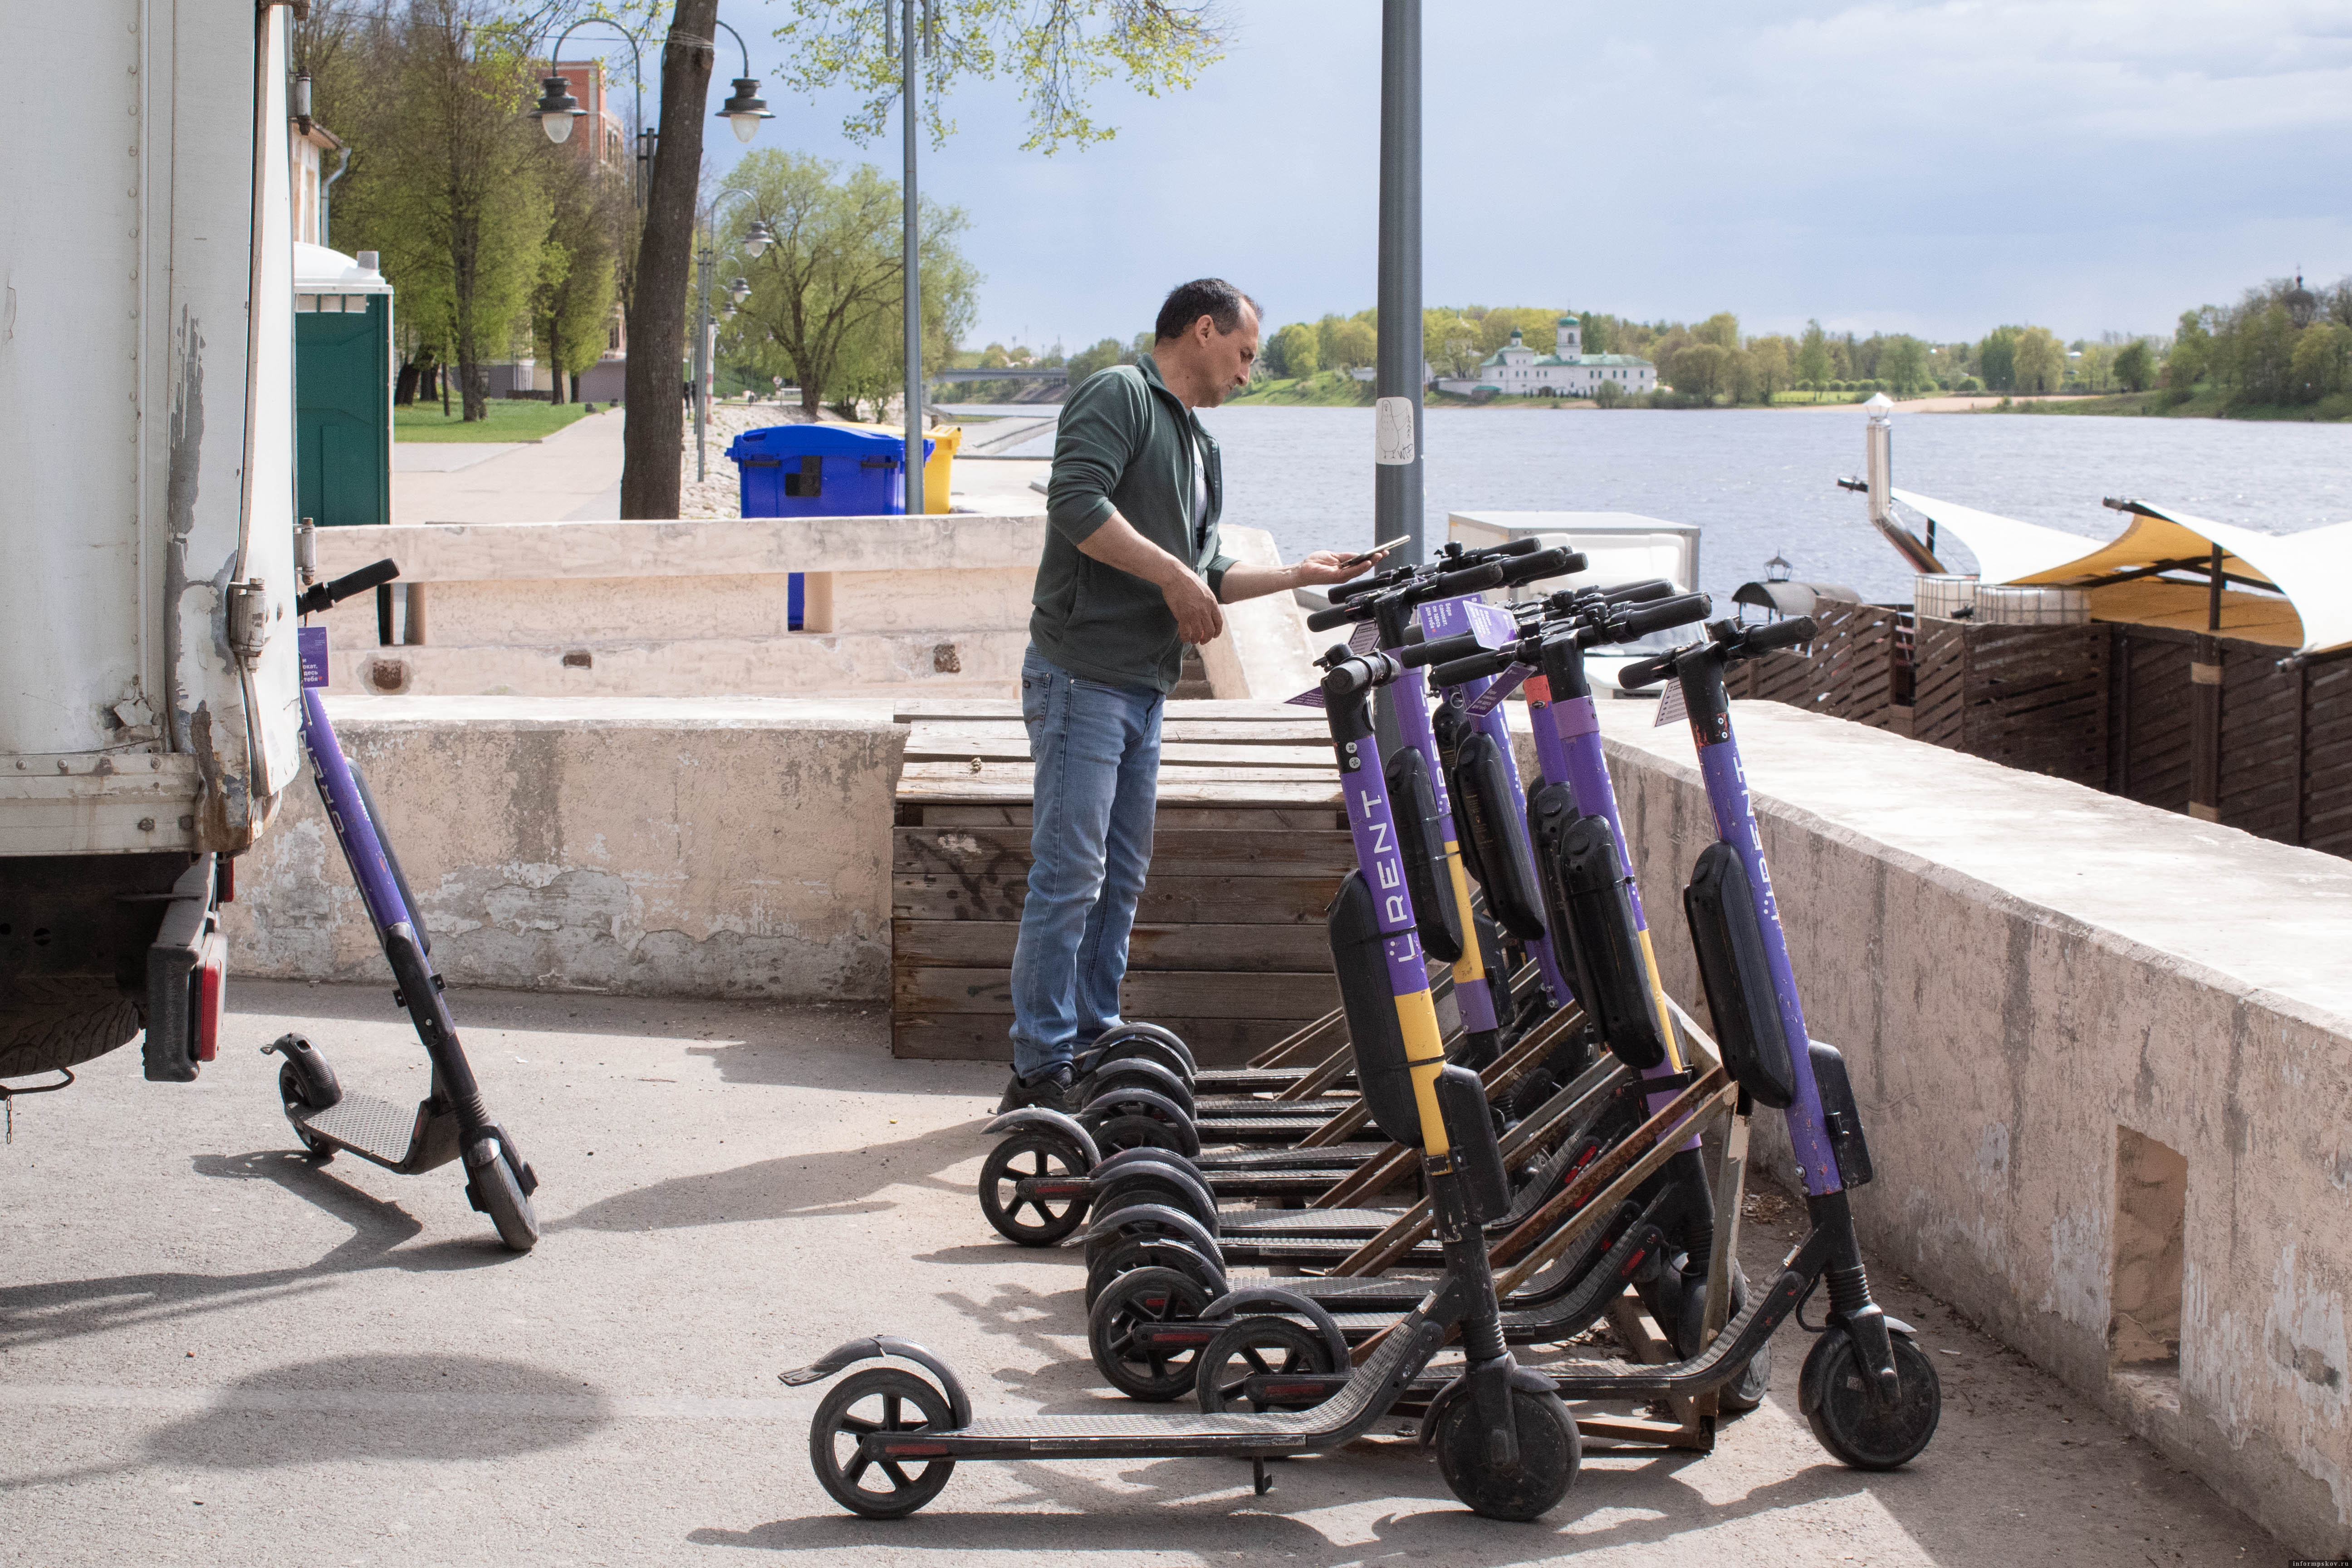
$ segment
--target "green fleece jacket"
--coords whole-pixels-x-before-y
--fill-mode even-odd
[[[1139,364],[1110,367],[1089,377],[1070,395],[1059,420],[1048,493],[1049,528],[1033,593],[1032,642],[1046,659],[1076,676],[1120,687],[1171,691],[1181,676],[1182,648],[1174,616],[1156,584],[1086,556],[1077,547],[1117,511],[1149,540],[1200,572],[1221,600],[1223,572],[1234,563],[1220,550],[1222,478],[1218,446],[1163,381],[1148,355]],[[1206,469],[1205,526],[1192,527],[1193,444],[1195,437]]]

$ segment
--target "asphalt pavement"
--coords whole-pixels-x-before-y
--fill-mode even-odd
[[[1200,1461],[966,1464],[925,1512],[887,1525],[842,1514],[809,1475],[805,1426],[823,1389],[785,1390],[774,1375],[850,1337],[887,1330],[928,1344],[958,1367],[983,1414],[1133,1408],[1102,1389],[1084,1351],[1079,1254],[1012,1248],[982,1221],[971,1193],[1001,1068],[891,1060],[879,1006],[761,1006],[547,994],[452,993],[486,1094],[541,1173],[541,1243],[529,1257],[501,1251],[453,1168],[406,1179],[344,1155],[322,1165],[297,1152],[259,1046],[292,1027],[311,1037],[351,1088],[414,1100],[427,1074],[386,984],[355,989],[233,982],[227,1044],[194,1086],[143,1083],[135,1047],[89,1063],[70,1091],[16,1100],[0,1167],[8,1238],[0,1286],[0,1550],[20,1563],[831,1563],[1018,1564],[1519,1563],[1969,1565],[2284,1563],[2272,1540],[2074,1395],[1896,1278],[1877,1281],[1890,1310],[1916,1325],[1943,1374],[1944,1419],[1935,1444],[1906,1471],[1868,1476],[1831,1461],[1795,1411],[1802,1333],[1783,1329],[1769,1404],[1726,1426],[1713,1455],[1591,1455],[1568,1501],[1537,1526],[1501,1525],[1464,1512],[1423,1450],[1387,1430],[1338,1456],[1276,1465],[1275,1490],[1255,1498],[1245,1465]],[[1743,1240],[1751,1276],[1790,1246],[1795,1207],[1765,1199]]]

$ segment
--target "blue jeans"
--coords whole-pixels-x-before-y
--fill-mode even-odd
[[[1144,884],[1151,849],[1164,697],[1150,688],[1118,688],[1072,675],[1045,659],[1033,646],[1024,658],[1022,708],[1035,768],[1031,870],[1012,973],[1013,1067],[1024,1078],[1052,1070],[1119,1021],[1119,1002],[1134,913]]]

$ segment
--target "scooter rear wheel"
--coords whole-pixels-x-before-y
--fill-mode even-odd
[[[1901,1392],[1893,1406],[1882,1405],[1870,1387],[1853,1339],[1843,1328],[1833,1328],[1817,1340],[1800,1373],[1800,1405],[1818,1440],[1832,1456],[1850,1467],[1865,1470],[1891,1470],[1906,1463],[1927,1447],[1940,1418],[1940,1384],[1934,1363],[1906,1334],[1891,1336]]]
[[[333,1158],[337,1149],[292,1119],[297,1110],[313,1109],[304,1092],[304,1088],[295,1068],[290,1066],[281,1066],[278,1076],[278,1088],[281,1100],[295,1134],[309,1153],[323,1163]]]
[[[1248,1314],[1221,1329],[1201,1354],[1194,1384],[1199,1407],[1205,1415],[1237,1410],[1253,1411],[1308,1409],[1321,1398],[1299,1403],[1271,1402],[1261,1405],[1244,1396],[1244,1381],[1255,1374],[1322,1374],[1332,1371],[1329,1350],[1318,1331],[1286,1318],[1263,1312]]]
[[[1066,1142],[1040,1132],[1021,1132],[1006,1139],[987,1155],[979,1178],[978,1195],[984,1216],[1000,1235],[1024,1247],[1043,1247],[1056,1244],[1076,1230],[1089,1213],[1090,1202],[1086,1197],[1060,1200],[1018,1196],[1016,1184],[1024,1177],[1076,1177],[1084,1173],[1083,1157]]]
[[[1556,1396],[1514,1386],[1511,1394],[1519,1454],[1518,1466],[1507,1472],[1493,1465],[1487,1453],[1487,1432],[1479,1420],[1476,1398],[1467,1395],[1452,1400],[1444,1412],[1433,1441],[1444,1479],[1457,1498],[1481,1516],[1515,1522],[1533,1521],[1559,1503],[1573,1484],[1581,1458],[1580,1435],[1564,1403]]]
[[[1149,1326],[1196,1318],[1212,1299],[1193,1278],[1176,1269],[1154,1267],[1131,1270],[1112,1280],[1097,1299],[1088,1315],[1088,1342],[1092,1359],[1108,1382],[1133,1399],[1160,1404],[1175,1399],[1195,1384],[1198,1352],[1192,1349],[1171,1351],[1137,1344],[1135,1331]]]
[[[811,1464],[822,1487],[842,1506],[861,1516],[876,1519],[900,1518],[919,1509],[941,1490],[956,1468],[953,1458],[933,1459],[911,1475],[897,1460],[866,1460],[857,1452],[863,1436],[876,1431],[908,1432],[946,1428],[952,1425],[948,1399],[926,1379],[894,1367],[869,1367],[838,1383],[821,1404],[811,1426],[810,1443]],[[907,1407],[911,1405],[919,1418],[909,1419]]]
[[[468,1196],[474,1207],[488,1215],[507,1248],[517,1253],[530,1252],[541,1234],[530,1198],[521,1190],[503,1151],[494,1140],[486,1140],[466,1157]],[[488,1147],[488,1159],[479,1158],[485,1143]]]

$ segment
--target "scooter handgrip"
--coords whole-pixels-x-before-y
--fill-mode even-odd
[[[1668,579],[1650,579],[1604,590],[1601,597],[1611,605],[1643,603],[1669,596],[1675,593],[1675,584]]]
[[[1413,592],[1412,598],[1413,603],[1460,596],[1500,586],[1505,579],[1505,566],[1497,560],[1439,575]]]
[[[1621,668],[1616,677],[1616,684],[1622,689],[1641,689],[1656,683],[1667,675],[1674,655],[1650,657],[1633,661]]]
[[[1310,614],[1306,624],[1310,631],[1319,632],[1333,629],[1361,618],[1360,607],[1352,602],[1334,605]]]
[[[1483,646],[1475,633],[1464,633],[1432,642],[1412,644],[1393,652],[1399,663],[1407,668],[1416,668],[1459,658],[1482,651]]]
[[[1614,641],[1633,641],[1646,635],[1701,620],[1707,614],[1711,601],[1705,594],[1693,594],[1643,605],[1612,617],[1607,627]]]
[[[1461,686],[1470,681],[1496,675],[1515,661],[1516,649],[1507,647],[1501,649],[1481,649],[1478,653],[1439,665],[1432,673],[1433,682],[1443,687]]]
[[[344,576],[307,589],[297,599],[297,613],[309,614],[321,611],[342,600],[394,580],[401,574],[395,561],[384,558]]]
[[[1504,568],[1505,584],[1517,584],[1576,573],[1583,570],[1587,563],[1584,554],[1561,547],[1557,547],[1536,554],[1523,557],[1508,562]]]
[[[1491,559],[1522,556],[1542,549],[1543,543],[1540,536],[1528,536],[1510,540],[1496,544],[1465,551],[1460,559],[1473,563],[1482,562]]]
[[[1374,683],[1375,672],[1371,662],[1360,657],[1344,660],[1331,668],[1319,683],[1327,701],[1349,697],[1362,691]]]
[[[1787,647],[1811,641],[1819,632],[1815,622],[1811,616],[1798,616],[1752,628],[1744,634],[1742,643],[1745,651],[1755,653]]]

